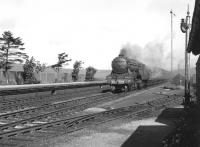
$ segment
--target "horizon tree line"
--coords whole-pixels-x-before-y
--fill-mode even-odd
[[[13,64],[20,64],[24,63],[23,66],[24,71],[23,74],[24,83],[30,84],[35,83],[39,83],[35,77],[34,72],[38,73],[40,72],[44,72],[47,68],[51,67],[52,68],[56,71],[57,75],[56,81],[57,79],[58,81],[58,74],[63,67],[64,65],[68,65],[68,63],[72,61],[72,59],[68,59],[68,54],[65,53],[65,52],[58,54],[58,59],[57,63],[49,66],[36,60],[33,56],[29,57],[24,51],[25,50],[23,40],[19,37],[14,37],[13,33],[10,32],[12,31],[5,31],[0,38],[0,69],[3,69],[3,73],[6,79],[6,84],[9,84],[9,75],[8,73],[10,69],[15,65]],[[78,76],[80,71],[83,67],[81,66],[85,63],[82,61],[77,60],[74,62],[73,69],[71,75],[74,82],[78,80]],[[97,70],[96,69],[90,66],[86,69],[86,73],[87,75],[88,68]]]

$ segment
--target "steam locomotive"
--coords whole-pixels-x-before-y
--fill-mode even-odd
[[[146,65],[134,59],[130,59],[122,55],[120,55],[112,60],[112,69],[111,74],[106,77],[107,82],[108,82],[114,91],[117,90],[121,90],[128,91],[132,90],[136,88],[139,89],[147,83],[150,78],[150,74],[151,74],[150,70],[146,67]]]

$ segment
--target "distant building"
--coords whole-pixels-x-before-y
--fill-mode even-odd
[[[58,71],[57,73],[53,68],[49,67],[47,68],[46,68],[44,72],[35,73],[35,76],[37,80],[41,81],[41,83],[57,83],[68,82],[72,82],[72,78],[71,73],[72,73],[72,69],[60,69],[59,73]],[[82,69],[79,73],[79,77],[78,81],[84,81],[85,77],[85,74],[83,70]]]
[[[46,68],[44,72],[34,73],[35,76],[38,81],[40,81],[40,83],[53,83],[68,82],[72,82],[72,78],[71,75],[72,69],[60,69],[60,70],[58,74],[53,68],[49,67],[47,68]],[[23,68],[23,64],[13,64],[11,69],[8,70],[9,82],[8,84],[13,85],[19,84],[17,85],[19,85],[24,83],[23,74],[24,70]],[[5,76],[5,71],[2,69],[0,69],[0,85],[5,85],[7,84],[7,80]],[[85,70],[81,70],[79,73],[79,77],[78,81],[84,81],[85,79]]]
[[[72,78],[71,74],[73,69],[64,69],[66,68],[60,69],[59,73],[56,72],[53,68],[49,67],[47,68],[46,68],[44,72],[34,73],[35,76],[38,81],[40,81],[40,83],[57,83],[68,82],[72,82]],[[23,74],[24,70],[23,68],[23,64],[13,64],[13,67],[8,71],[9,79],[9,84],[14,85],[18,84],[19,85],[24,83]],[[97,70],[97,71],[94,77],[95,77],[95,80],[105,80],[106,76],[110,74],[111,71],[109,70]],[[3,69],[0,69],[0,85],[5,85],[7,84],[5,76],[5,73]],[[85,76],[86,72],[85,69],[81,69],[79,73],[79,77],[78,81],[85,81]]]
[[[23,84],[23,79],[22,75],[24,71],[23,68],[23,64],[13,64],[11,69],[8,70],[9,82],[9,84],[15,84],[13,85],[18,84]],[[5,71],[2,69],[0,69],[0,85],[5,85],[7,84],[5,76]]]

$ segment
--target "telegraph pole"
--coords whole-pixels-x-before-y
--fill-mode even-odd
[[[171,73],[173,70],[173,16],[175,16],[175,15],[172,10],[172,8],[170,12],[171,16]]]

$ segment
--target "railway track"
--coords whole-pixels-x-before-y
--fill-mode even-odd
[[[75,114],[76,113],[90,107],[101,103],[106,102],[120,98],[124,96],[128,96],[132,93],[123,94],[125,93],[118,94],[114,94],[110,92],[107,93],[91,95],[86,97],[82,97],[74,99],[46,105],[38,107],[20,111],[9,113],[4,114],[0,115],[0,131],[4,129],[7,129],[8,127],[7,123],[11,122],[13,126],[20,125],[18,124],[32,123],[37,120],[38,121],[49,121],[54,120],[55,116],[57,120],[59,115],[62,118],[67,116],[68,117]],[[46,119],[48,118],[49,120]]]
[[[0,145],[10,146],[15,145],[19,145],[19,146],[25,143],[29,143],[34,140],[36,139],[40,139],[42,137],[56,136],[59,134],[63,134],[70,133],[75,131],[86,127],[90,125],[98,124],[130,116],[134,118],[143,118],[152,115],[152,112],[157,110],[162,109],[170,105],[175,104],[181,103],[182,99],[180,96],[171,96],[169,97],[165,96],[165,97],[147,102],[148,103],[138,104],[136,105],[109,110],[103,112],[84,115],[76,116],[71,116],[63,118],[58,120],[54,120],[50,122],[44,122],[33,125],[27,124],[27,122],[23,121],[19,122],[24,125],[20,127],[19,123],[12,124],[14,123],[7,124],[7,128],[6,130],[5,126],[0,127],[1,128],[0,133]]]
[[[16,98],[0,99],[0,113],[6,113],[6,111],[13,111],[26,109],[29,107],[36,107],[41,105],[53,103],[57,101],[61,101],[73,99],[75,97],[86,96],[90,94],[93,94],[98,93],[101,91],[99,87],[97,88],[77,89],[74,89],[67,92],[63,94],[59,94],[48,96],[44,96],[20,97],[17,96]]]
[[[76,112],[91,106],[91,105],[98,104],[98,103],[103,101],[104,100],[109,100],[117,98],[116,95],[114,95],[110,93],[107,93],[103,94],[97,94],[85,97],[82,97],[71,100],[66,101],[52,104],[50,105],[46,105],[34,108],[21,111],[14,112],[1,115],[0,114],[0,118],[1,124],[4,120],[2,119],[8,120],[11,122],[15,122],[16,125],[16,120],[20,120],[21,123],[21,121],[24,123],[30,121],[28,122],[32,122],[37,119],[42,120],[42,118],[51,117],[52,117],[55,115],[57,118],[59,113],[60,114],[67,115],[67,116],[72,115],[73,112]],[[2,125],[0,125],[0,128],[2,128]]]
[[[121,97],[129,95],[137,91],[132,91],[134,92],[115,94],[109,92],[107,93],[96,94],[84,97],[74,98],[70,100],[58,101],[60,102],[47,103],[38,107],[33,108],[29,108],[25,110],[15,111],[17,112],[11,112],[4,114],[0,115],[0,145],[7,146],[12,146],[13,140],[18,141],[17,145],[26,140],[22,139],[27,132],[30,136],[31,131],[34,137],[29,140],[34,140],[35,136],[43,134],[42,137],[52,135],[59,134],[62,132],[67,133],[71,131],[62,131],[67,129],[65,125],[68,121],[72,123],[75,122],[79,123],[82,119],[88,121],[86,117],[89,117],[89,121],[93,115],[96,119],[96,114],[86,116],[78,116],[81,115],[76,113],[85,109],[98,104],[120,98]],[[142,105],[146,107],[147,104],[143,104],[141,105],[137,105],[133,106],[133,109],[140,111]],[[162,80],[158,82],[152,82],[149,86],[157,85],[163,82]],[[147,105],[149,106],[153,106],[152,102]],[[107,119],[113,117],[108,117],[105,121],[109,121]],[[149,110],[143,110],[146,112],[150,111]],[[100,122],[104,123],[102,119]],[[73,129],[69,129],[72,131],[73,133]],[[141,109],[141,114],[143,111]],[[14,142],[14,147],[16,144]],[[121,113],[118,114],[121,116]],[[163,104],[163,99],[162,102]],[[74,127],[69,127],[72,128]]]
[[[16,98],[14,97],[6,99],[5,98],[1,99],[0,100],[0,114],[5,114],[3,113],[11,112],[20,111],[32,108],[33,107],[37,107],[42,105],[49,104],[53,103],[57,101],[64,101],[70,99],[72,99],[81,95],[87,96],[85,95],[91,94],[96,92],[100,92],[100,90],[98,89],[89,88],[88,90],[84,89],[82,89],[72,90],[66,93],[62,94],[53,95],[49,96],[43,96],[25,97],[19,97],[17,96]],[[160,80],[153,80],[155,81],[150,81],[147,86],[151,86],[159,84],[164,82],[166,81]],[[108,89],[103,89],[106,90]]]
[[[64,111],[68,113],[71,112],[78,111],[77,109],[78,107],[80,112],[82,107],[82,109],[83,109],[99,103],[100,102],[110,101],[118,98],[122,96],[122,97],[125,96],[132,94],[134,92],[132,92],[124,94],[125,93],[123,93],[116,95],[111,95],[111,93],[109,93],[103,94],[105,93],[100,94],[96,94],[84,97],[76,98],[69,100],[67,100],[56,102],[49,104],[45,104],[37,107],[25,109],[26,110],[21,110],[12,112],[9,108],[12,107],[18,107],[18,105],[14,105],[14,106],[11,105],[5,109],[9,110],[9,112],[3,113],[1,113],[0,118],[0,124],[8,123],[9,122],[13,122],[17,120],[25,119],[38,116],[40,118],[39,116],[43,116],[45,118],[46,116],[51,114],[52,115],[60,113],[64,113]],[[1,109],[2,110],[4,107],[1,108]]]

